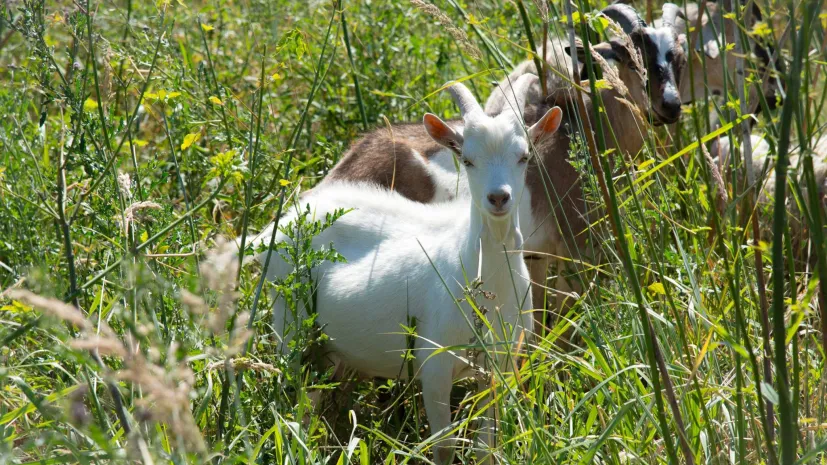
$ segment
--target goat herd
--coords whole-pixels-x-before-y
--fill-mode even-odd
[[[577,100],[599,98],[605,108],[602,125],[607,147],[633,156],[643,148],[647,125],[674,124],[681,116],[681,105],[726,90],[726,69],[736,69],[735,56],[721,51],[721,44],[736,42],[737,24],[711,1],[704,6],[664,4],[662,18],[649,26],[630,5],[614,4],[601,11],[615,32],[612,39],[592,46],[587,58],[582,43],[557,38],[549,40],[536,52],[545,59],[542,83],[533,60],[518,65],[497,87],[483,108],[461,82],[447,87],[463,119],[446,122],[428,112],[420,124],[398,124],[369,133],[356,142],[320,184],[300,197],[298,210],[309,209],[317,219],[345,208],[350,210],[312,240],[316,248],[332,243],[347,262],[327,262],[314,269],[316,321],[329,337],[325,351],[332,362],[345,365],[366,376],[394,378],[402,374],[400,353],[408,347],[400,326],[416,320],[415,373],[422,383],[422,397],[432,433],[446,431],[435,450],[434,461],[442,465],[451,462],[454,441],[450,434],[450,392],[454,380],[469,376],[482,365],[512,372],[514,355],[530,334],[542,334],[545,310],[532,316],[532,309],[545,307],[547,270],[553,259],[571,263],[589,259],[584,233],[589,223],[579,173],[568,161],[571,143],[584,133]],[[751,111],[774,104],[783,91],[773,76],[776,65],[772,50],[750,42],[764,91],[750,97]],[[611,86],[601,86],[596,95],[577,96],[574,85],[587,74],[583,62],[596,63]],[[283,296],[275,296],[274,321],[277,337],[286,344],[297,329]],[[557,279],[554,315],[563,315],[580,290],[576,280]],[[437,348],[463,346],[484,339],[494,343],[476,359],[453,351],[435,352]],[[272,281],[288,275],[293,267],[273,252],[266,274]],[[483,291],[479,300],[490,325],[475,324],[480,317],[463,297],[477,287]],[[481,457],[492,443],[493,425],[485,424],[478,436]],[[272,225],[253,241],[252,247],[274,234],[277,241],[291,241],[284,231],[273,232]],[[288,226],[298,215],[290,212],[279,222]],[[755,7],[748,15],[758,22],[761,13]],[[479,328],[494,328],[487,334],[479,334]]]

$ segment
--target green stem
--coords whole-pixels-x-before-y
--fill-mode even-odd
[[[811,19],[820,9],[821,0],[812,0],[808,7],[804,8],[804,20],[797,35],[793,36],[793,58],[787,82],[789,86],[788,99],[783,108],[781,116],[777,157],[775,171],[775,189],[773,217],[773,234],[772,251],[773,273],[772,279],[773,289],[772,313],[775,353],[776,388],[779,402],[780,434],[780,464],[785,465],[794,464],[796,457],[796,419],[792,417],[793,412],[791,403],[787,364],[784,315],[785,311],[784,295],[785,285],[783,236],[786,223],[786,189],[792,121],[800,99],[799,90],[801,86],[800,78],[804,61],[804,54],[809,48]],[[794,17],[795,11],[794,2],[788,1],[790,14]]]
[[[219,184],[210,196],[206,199],[163,228],[145,241],[135,247],[132,253],[136,254],[150,246],[192,215],[217,197],[227,180],[226,178],[221,180]],[[125,255],[108,266],[94,277],[78,288],[78,292],[82,291],[97,283],[129,257],[129,255]],[[70,294],[69,298],[74,297]]]
[[[353,79],[357,102],[360,114],[362,120],[363,130],[367,131],[369,127],[368,120],[359,83],[358,77],[354,63],[347,25],[344,10],[342,6],[342,0],[339,0],[338,5],[340,12],[341,21],[342,25],[343,37],[351,69],[352,79]]]
[[[516,3],[521,16],[524,28],[531,52],[534,63],[541,82],[541,87],[544,96],[548,95],[548,91],[546,81],[546,74],[542,71],[544,70],[543,63],[537,53],[537,48],[534,40],[530,22],[525,8],[523,0],[517,0]]]
[[[656,407],[656,413],[670,463],[679,464],[666,418],[659,374],[659,369],[655,346],[657,342],[654,335],[643,296],[638,276],[626,242],[623,224],[622,224],[613,182],[604,179],[603,184],[608,195],[604,200],[609,209],[609,216],[613,229],[620,257],[627,275],[629,284],[632,288],[644,335],[647,356],[653,388]],[[589,74],[590,88],[592,96],[596,97],[600,95],[596,85],[596,81],[592,68],[588,26],[585,21],[585,17],[581,14],[581,40],[584,46],[585,64]],[[593,119],[596,124],[595,132],[598,136],[598,149],[601,154],[606,150],[606,144],[599,98],[592,98]],[[612,172],[606,157],[600,157],[601,173]],[[691,451],[685,451],[687,463],[695,463]],[[668,377],[668,372],[662,374]],[[584,9],[581,3],[581,11]]]

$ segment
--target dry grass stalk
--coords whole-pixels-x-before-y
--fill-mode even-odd
[[[69,342],[69,346],[73,349],[81,351],[85,350],[92,351],[97,351],[100,355],[113,356],[123,358],[127,358],[127,352],[123,344],[119,339],[108,337],[101,337],[96,335],[85,339],[75,339]]]
[[[620,79],[618,71],[615,67],[611,66],[604,57],[592,49],[592,56],[595,61],[600,67],[603,73],[603,79],[622,96],[628,96],[629,92],[627,87],[624,82]]]
[[[228,362],[235,370],[249,370],[277,374],[281,371],[272,365],[267,363],[256,361],[243,357],[210,363],[206,368],[211,371],[216,370],[223,370]]]
[[[114,374],[116,379],[131,382],[141,387],[145,397],[138,402],[149,410],[152,420],[168,424],[173,431],[201,453],[207,451],[204,441],[192,415],[189,397],[195,383],[194,374],[186,365],[181,365],[169,371],[146,360],[136,347],[132,350],[128,349],[105,323],[101,323],[99,330],[103,335],[96,334],[70,341],[69,346],[76,350],[87,350],[124,359],[126,368]],[[57,299],[44,297],[23,289],[12,289],[7,292],[7,296],[78,327],[84,331],[91,332],[96,329],[86,318],[80,310]],[[174,344],[170,349],[169,359],[174,359]]]
[[[181,438],[189,445],[198,451],[203,453],[207,450],[203,438],[192,414],[189,397],[195,382],[194,374],[187,366],[181,365],[170,371],[148,362],[140,353],[136,353],[126,361],[127,368],[118,372],[115,377],[120,380],[127,381],[140,386],[144,397],[135,403],[147,409],[150,420],[168,425],[175,435]]]
[[[138,217],[137,213],[143,210],[150,209],[160,209],[163,207],[161,205],[155,202],[149,201],[144,201],[140,202],[136,202],[128,206],[124,212],[125,219],[128,221],[132,221]]]
[[[203,315],[207,313],[210,308],[204,300],[204,299],[186,290],[182,289],[180,292],[181,303],[186,307],[191,314],[196,315]]]
[[[623,30],[619,24],[612,20],[607,18],[609,22],[609,30],[613,32],[616,40],[617,40],[623,45],[632,61],[634,64],[634,68],[643,84],[648,83],[648,77],[647,70],[642,56],[638,49],[634,45],[627,34]]]
[[[637,126],[641,128],[644,124],[648,124],[648,121],[641,111],[639,106],[636,105],[632,102],[624,98],[617,97],[616,100],[620,103],[627,107],[637,120]]]
[[[606,17],[609,23],[608,29],[613,33],[613,38],[624,47],[633,64],[632,68],[637,74],[642,86],[645,87],[648,81],[647,69],[644,62],[642,55],[632,42],[627,34],[622,29],[618,23]],[[611,71],[612,76],[607,77],[607,68],[611,68],[603,57],[595,53],[591,53],[595,58],[603,70],[604,76],[623,96],[628,96],[628,90],[619,78],[616,70]],[[647,109],[649,105],[648,98],[648,94],[643,96],[648,100],[644,103]]]
[[[451,19],[436,6],[421,0],[411,0],[411,4],[416,8],[431,16],[440,24],[447,29],[446,30],[459,45],[466,54],[475,59],[481,59],[482,55],[478,48],[470,41],[467,35],[463,30],[456,27]]]
[[[92,330],[92,325],[81,311],[73,306],[57,299],[44,297],[24,289],[13,289],[7,292],[7,297],[11,299],[19,301],[34,308],[38,309],[47,314],[74,325],[83,330]]]
[[[143,210],[150,209],[162,209],[161,205],[150,201],[134,202],[124,210],[123,220],[125,221],[124,226],[124,234],[128,236],[130,224],[136,220],[144,220],[145,218],[139,213]],[[122,183],[121,186],[121,191],[128,195],[127,199],[131,199],[131,192],[128,190],[124,190]],[[121,184],[121,175],[119,175],[118,180]],[[127,178],[126,182],[128,183],[128,175],[122,175]]]
[[[546,0],[533,0],[533,3],[537,9],[539,13],[540,17],[544,23],[549,23],[550,19],[548,4]]]
[[[253,334],[253,332],[247,328],[247,326],[250,316],[249,312],[243,312],[236,317],[235,328],[232,333],[226,351],[227,356],[232,356],[241,352],[246,345],[248,341]]]
[[[719,217],[723,218],[726,206],[727,195],[724,180],[718,166],[713,159],[705,145],[700,144],[700,147],[705,159],[705,161],[710,171],[712,184],[715,190],[715,209],[717,210]]]
[[[1,292],[0,293],[0,299],[5,298],[7,294],[11,292],[13,290],[18,288],[25,282],[26,278],[24,277],[19,279],[14,283],[14,284]]]
[[[216,334],[222,333],[234,309],[234,303],[237,296],[235,289],[235,284],[238,268],[238,255],[230,247],[226,247],[223,240],[219,240],[217,246],[207,252],[205,260],[199,265],[205,288],[216,291],[220,295],[216,311],[210,316],[208,327]]]

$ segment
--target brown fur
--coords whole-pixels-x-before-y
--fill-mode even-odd
[[[407,198],[424,203],[432,201],[435,195],[435,185],[415,153],[420,153],[426,161],[431,156],[442,149],[425,131],[422,124],[395,124],[390,128],[380,128],[366,134],[354,143],[328,175],[328,179],[372,182],[387,188],[395,190]]]
[[[585,234],[580,234],[588,224],[584,216],[582,203],[583,195],[580,183],[580,175],[569,162],[569,151],[572,134],[577,132],[576,108],[573,101],[564,95],[554,95],[545,103],[537,105],[528,105],[524,114],[526,125],[534,124],[551,106],[560,106],[563,110],[563,123],[557,132],[537,147],[538,159],[532,159],[526,178],[526,184],[531,196],[532,213],[540,222],[544,219],[554,226],[559,226],[554,242],[565,241],[570,251],[576,251],[584,244]],[[542,252],[555,253],[559,252],[555,246]]]

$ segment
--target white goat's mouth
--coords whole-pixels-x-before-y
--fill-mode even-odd
[[[507,219],[511,217],[513,213],[513,209],[509,208],[507,209],[499,210],[485,209],[486,214],[492,219],[500,221]]]

